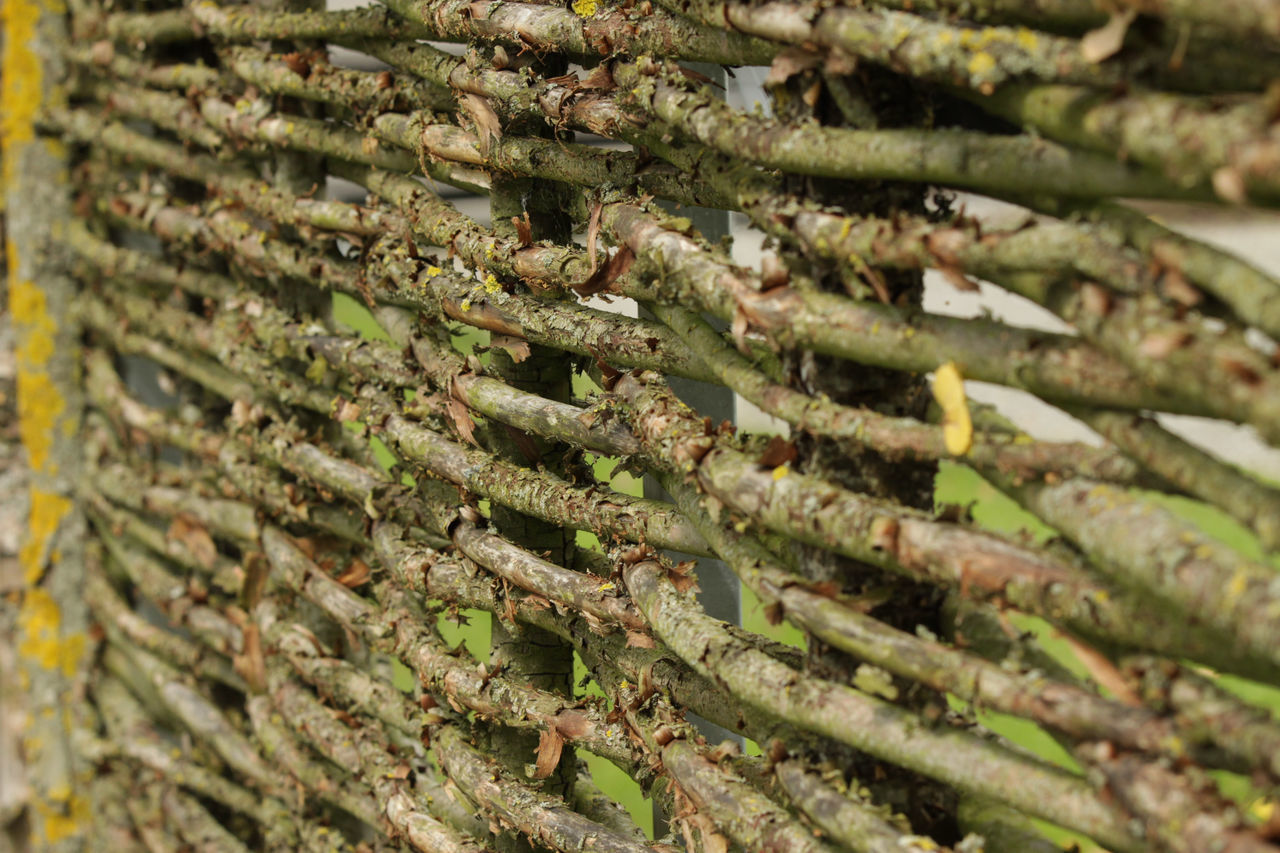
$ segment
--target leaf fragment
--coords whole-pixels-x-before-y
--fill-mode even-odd
[[[564,744],[564,737],[554,728],[549,728],[540,733],[533,778],[538,779],[546,779],[552,774],[559,763]]]
[[[1116,54],[1122,47],[1130,25],[1137,15],[1137,9],[1127,8],[1112,13],[1107,22],[1102,26],[1087,33],[1081,38],[1080,45],[1081,54],[1087,62],[1098,63]]]
[[[205,569],[213,569],[217,554],[216,545],[205,527],[189,514],[179,513],[172,521],[166,534],[167,541],[180,543],[197,562]]]
[[[954,362],[948,362],[938,368],[935,374],[932,387],[933,394],[943,412],[943,432],[946,448],[949,453],[956,456],[965,455],[972,447],[973,427],[965,393],[962,375]]]
[[[492,140],[500,139],[502,135],[501,123],[497,114],[486,98],[472,93],[465,93],[459,96],[459,104],[473,119],[479,138],[479,146],[482,154],[487,155],[491,148]]]

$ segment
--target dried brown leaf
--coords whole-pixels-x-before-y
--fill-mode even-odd
[[[543,730],[540,734],[536,757],[535,771],[533,775],[535,779],[546,779],[552,774],[559,763],[565,740],[555,728]]]
[[[816,107],[821,94],[822,80],[815,80],[813,84],[804,91],[801,96],[803,102],[811,108]]]
[[[311,70],[311,59],[306,55],[299,52],[292,52],[282,56],[282,60],[288,68],[296,74],[304,78],[309,77]]]
[[[578,87],[583,90],[596,91],[613,91],[616,87],[616,83],[612,75],[609,64],[602,62],[596,66],[586,78],[582,80]]]
[[[525,211],[522,217],[512,217],[511,221],[516,229],[518,240],[522,246],[529,246],[533,243],[531,222],[528,211]]]
[[[1204,298],[1203,293],[1189,282],[1178,268],[1169,267],[1164,269],[1160,282],[1163,295],[1174,302],[1185,307],[1193,307],[1201,303]]]
[[[471,418],[469,410],[466,405],[459,401],[450,399],[446,407],[446,411],[454,427],[458,433],[466,442],[479,446],[474,436],[475,425]]]
[[[574,710],[566,710],[559,713],[553,720],[555,730],[567,740],[579,739],[592,733],[595,724],[582,712]]]
[[[490,346],[499,348],[507,352],[513,362],[519,364],[528,358],[531,354],[531,349],[529,344],[526,340],[512,336],[495,334],[491,337]]]
[[[695,565],[692,561],[687,561],[674,565],[666,575],[678,592],[685,593],[691,591],[695,591],[699,589],[696,576],[691,573]]]
[[[1232,204],[1241,205],[1248,203],[1247,190],[1243,174],[1238,168],[1230,166],[1223,166],[1213,172],[1211,180],[1215,192],[1221,199]]]
[[[623,246],[618,249],[604,266],[594,272],[589,279],[579,285],[575,286],[574,290],[581,295],[590,295],[607,290],[613,282],[628,272],[635,261],[635,256],[629,246]]]
[[[244,562],[244,579],[242,584],[240,597],[243,607],[248,611],[252,611],[261,600],[264,591],[270,574],[270,566],[269,562],[263,553],[255,551],[246,555]]]
[[[1111,291],[1101,286],[1091,282],[1085,282],[1080,288],[1081,307],[1088,313],[1098,316],[1105,316],[1110,313],[1113,303],[1113,299]]]
[[[689,850],[699,850],[703,853],[728,853],[728,840],[717,832],[714,822],[706,815],[699,812],[694,812],[678,820]]]
[[[1078,640],[1069,634],[1063,633],[1061,635],[1071,649],[1076,658],[1099,684],[1108,690],[1121,702],[1132,707],[1142,707],[1142,700],[1130,686],[1124,677],[1112,662],[1098,651]]]
[[[1250,365],[1236,359],[1228,357],[1222,357],[1218,360],[1224,370],[1248,386],[1255,386],[1263,383],[1262,375]]]
[[[817,52],[809,51],[799,47],[791,47],[782,51],[774,58],[765,81],[765,86],[781,84],[791,77],[817,67],[822,63],[822,54]]]
[[[731,325],[731,333],[737,349],[745,354],[749,351],[746,342],[746,335],[750,327],[749,318],[747,313],[740,305],[735,307]]]
[[[358,405],[344,398],[339,400],[335,413],[335,418],[340,422],[349,422],[358,420],[361,414],[361,410]]]
[[[794,443],[779,435],[772,436],[757,464],[771,469],[793,461],[797,458],[797,451]]]
[[[502,137],[501,123],[497,114],[486,98],[472,93],[465,93],[459,96],[459,104],[473,119],[479,138],[479,142],[481,153],[487,155],[491,146],[491,141]]]
[[[784,616],[783,605],[779,602],[775,602],[768,605],[764,608],[764,615],[767,621],[771,625],[776,626],[782,623]]]
[[[356,588],[368,582],[372,574],[371,568],[358,557],[354,557],[346,568],[336,579],[340,583],[349,588]]]
[[[172,521],[166,534],[168,540],[180,543],[193,558],[205,569],[212,569],[217,558],[217,547],[207,529],[192,516],[181,512]]]
[[[626,647],[651,649],[656,647],[656,643],[652,636],[645,632],[632,629],[626,631]]]
[[[978,284],[967,277],[960,267],[948,264],[941,264],[938,268],[948,282],[959,291],[966,292],[979,292],[980,288]]]
[[[263,692],[266,688],[265,657],[262,646],[259,627],[256,622],[248,621],[242,628],[242,653],[233,658],[233,668],[241,676],[254,692]]]
[[[1164,358],[1187,344],[1193,336],[1185,330],[1170,330],[1153,332],[1144,337],[1138,347],[1140,353],[1145,356],[1158,359]]]
[[[1087,62],[1098,63],[1116,54],[1122,47],[1128,30],[1137,13],[1132,7],[1119,11],[1113,12],[1107,22],[1102,26],[1085,34],[1080,41],[1081,54]]]
[[[790,281],[790,272],[775,252],[767,252],[762,255],[761,266],[761,291],[767,291],[777,287],[785,286]]]

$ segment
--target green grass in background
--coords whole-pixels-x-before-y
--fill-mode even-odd
[[[942,463],[935,485],[935,503],[966,507],[975,525],[1031,543],[1043,543],[1055,533],[965,466]],[[1268,558],[1255,536],[1224,513],[1196,501],[1180,497],[1153,495],[1162,505],[1251,559],[1266,560],[1280,568],[1280,554]],[[981,710],[974,712],[952,696],[951,707],[1022,748],[1073,772],[1079,772],[1079,765],[1047,732],[1027,720]],[[634,779],[608,761],[579,750],[600,789],[621,804],[652,839],[654,810]],[[477,660],[487,660],[490,647],[491,615],[480,610],[442,611],[437,627],[451,645],[462,643]],[[1014,625],[1035,634],[1047,652],[1080,678],[1088,674],[1053,626],[1037,618],[1013,613]],[[778,641],[804,648],[804,634],[789,624],[770,625],[756,596],[744,588],[741,603],[744,627]],[[1237,801],[1255,820],[1270,817],[1271,805],[1246,777],[1219,771],[1213,774],[1224,794]],[[334,297],[334,317],[370,339],[389,340],[367,309],[357,301],[339,293]],[[1219,676],[1220,685],[1280,718],[1280,689],[1229,676]],[[620,492],[638,496],[643,493],[641,480],[618,468],[618,459],[596,456],[592,462],[596,478]],[[1040,831],[1064,848],[1077,843],[1083,852],[1100,850],[1096,845],[1064,830],[1037,821]],[[454,337],[455,346],[468,354],[488,344],[488,332],[463,327]],[[604,695],[575,654],[575,680],[577,695]],[[583,398],[601,390],[588,376],[574,374],[573,393]],[[389,468],[397,460],[377,437],[371,439],[378,460]],[[397,685],[412,690],[414,677],[397,662]],[[587,532],[576,534],[580,547],[601,548],[598,538]],[[747,752],[759,755],[759,747],[748,740]],[[487,363],[487,352],[479,355]]]

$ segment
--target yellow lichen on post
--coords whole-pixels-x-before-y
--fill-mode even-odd
[[[66,102],[59,55],[64,39],[65,5],[59,0],[4,0],[0,5],[5,47],[0,62],[0,188],[8,218],[7,269],[10,313],[15,339],[17,427],[30,471],[28,523],[19,557],[24,584],[17,615],[16,649],[27,714],[22,754],[30,784],[27,811],[31,849],[81,850],[91,811],[80,791],[76,757],[70,745],[78,680],[88,642],[80,590],[81,555],[74,498],[79,420],[75,402],[75,333],[67,317],[73,286],[56,245],[68,215],[65,144],[36,134],[36,123],[43,111]]]
[[[973,428],[963,384],[963,378],[957,366],[952,362],[947,362],[936,371],[932,387],[933,394],[943,412],[943,434],[947,451],[953,455],[959,456],[968,453],[972,445]]]
[[[63,636],[60,610],[57,603],[47,591],[38,587],[28,590],[24,598],[19,615],[20,635],[18,649],[21,656],[47,670],[59,670],[67,677],[72,677],[85,646],[85,636],[79,633]]]

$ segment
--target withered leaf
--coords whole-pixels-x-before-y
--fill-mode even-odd
[[[243,652],[233,658],[233,669],[241,676],[254,692],[263,692],[266,688],[265,659],[262,647],[259,628],[256,622],[248,621],[242,628]]]
[[[766,86],[785,83],[792,76],[817,67],[822,61],[822,54],[797,47],[791,47],[782,51],[774,58],[765,81]]]
[[[748,314],[741,305],[736,305],[731,324],[731,333],[738,350],[745,354],[749,352],[746,342],[746,337],[750,324]]]
[[[370,567],[358,557],[354,557],[346,568],[336,579],[340,583],[349,588],[359,587],[370,580],[372,572]]]
[[[787,439],[779,435],[771,437],[764,452],[758,461],[759,465],[771,469],[794,461],[797,457],[797,451],[795,445]]]
[[[564,744],[564,739],[556,729],[552,728],[541,731],[536,756],[535,771],[533,775],[535,779],[544,779],[549,777],[558,765]]]
[[[581,295],[591,295],[605,291],[616,280],[627,273],[635,261],[635,256],[630,247],[625,245],[618,249],[604,266],[594,272],[588,280],[572,288]]]
[[[282,56],[282,60],[288,68],[296,74],[304,78],[309,77],[311,70],[311,61],[305,54],[298,52],[292,52]]]
[[[514,363],[519,364],[528,358],[531,354],[531,349],[529,344],[526,340],[512,336],[495,334],[491,336],[490,346],[499,348],[507,352]]]
[[[1121,703],[1134,707],[1142,707],[1143,703],[1124,676],[1106,656],[1067,633],[1059,632],[1076,658],[1085,668],[1097,683],[1111,692]]]
[[[566,739],[571,740],[581,738],[591,733],[595,726],[588,717],[580,711],[572,710],[566,710],[561,712],[553,719],[554,729]]]
[[[776,253],[771,251],[764,254],[761,261],[761,291],[767,291],[777,287],[785,286],[789,282],[790,272]]]
[[[1192,337],[1188,331],[1175,329],[1173,330],[1152,332],[1143,338],[1138,347],[1140,353],[1150,358],[1161,359],[1166,357],[1189,342]]]
[[[502,137],[501,123],[497,114],[486,98],[472,93],[464,93],[459,98],[460,105],[473,118],[479,138],[481,153],[487,155],[491,146],[491,141]]]
[[[692,573],[695,563],[690,560],[674,565],[667,573],[667,577],[680,593],[685,593],[691,591],[698,591],[699,587],[696,578]]]
[[[1203,294],[1185,278],[1181,271],[1172,267],[1164,269],[1160,283],[1162,292],[1167,298],[1184,307],[1194,307],[1204,300]]]
[[[1224,357],[1218,360],[1224,370],[1248,386],[1255,386],[1262,383],[1262,375],[1252,367],[1234,358]]]
[[[980,288],[977,283],[968,278],[959,267],[948,264],[943,264],[939,266],[939,270],[950,284],[958,290],[964,292],[979,292]]]
[[[270,564],[263,553],[255,551],[246,555],[244,563],[244,579],[241,590],[241,601],[245,609],[251,611],[261,600],[270,572]]]
[[[1098,63],[1114,55],[1121,49],[1128,29],[1138,12],[1132,8],[1127,8],[1121,11],[1113,12],[1107,22],[1102,26],[1085,34],[1080,41],[1081,54],[1087,62]]]
[[[530,464],[536,467],[540,463],[541,455],[537,446],[532,437],[523,430],[504,424],[505,430],[517,448]]]
[[[704,853],[728,853],[728,840],[716,831],[715,823],[706,815],[699,812],[694,812],[680,819],[681,829],[689,850],[700,850]]]
[[[1214,171],[1211,177],[1211,182],[1215,192],[1221,199],[1232,204],[1241,205],[1248,203],[1248,196],[1244,176],[1240,169],[1232,166],[1224,166]]]
[[[631,629],[626,631],[626,647],[651,649],[656,647],[656,643],[652,636],[645,632],[637,630]]]
[[[582,80],[579,88],[583,90],[596,91],[611,91],[615,89],[616,85],[608,63],[602,62],[596,66],[586,78]]]
[[[1110,313],[1113,303],[1113,298],[1110,290],[1091,282],[1085,282],[1080,289],[1081,306],[1088,313],[1098,316],[1105,316]]]
[[[806,89],[801,96],[804,103],[811,108],[816,107],[821,94],[822,80],[815,80],[813,84]]]
[[[468,407],[460,401],[451,399],[446,406],[446,411],[453,425],[458,433],[466,442],[479,446],[474,436],[475,425],[471,418]]]
[[[780,624],[783,620],[783,605],[779,602],[775,602],[764,607],[764,615],[769,624],[775,626]]]
[[[341,398],[336,406],[335,417],[339,422],[348,422],[358,420],[361,414],[361,410],[359,406],[348,400]]]
[[[725,87],[715,81],[711,77],[683,66],[677,66],[678,70],[685,78],[704,85],[710,85],[722,89]]]
[[[533,243],[531,222],[528,211],[525,211],[522,217],[512,217],[511,222],[515,226],[517,233],[517,238],[522,246],[529,246]]]
[[[210,534],[192,515],[181,513],[174,517],[165,536],[169,541],[181,544],[191,556],[205,569],[212,569],[217,556],[217,548]]]

